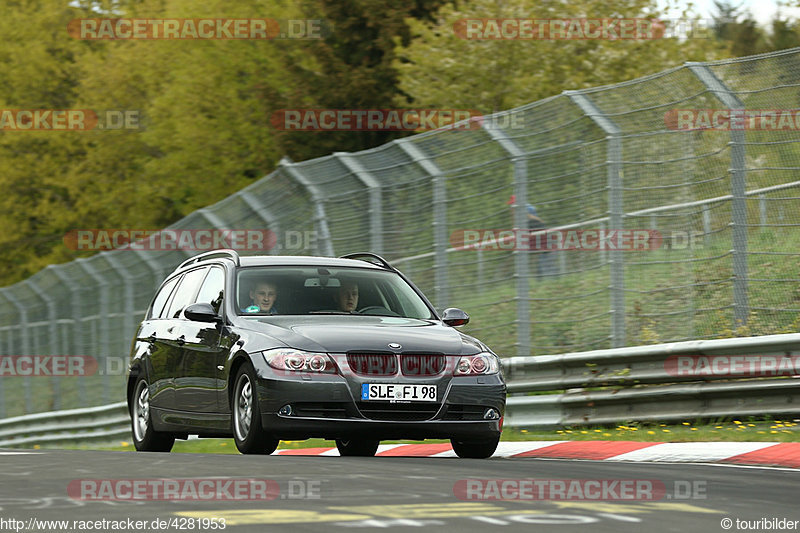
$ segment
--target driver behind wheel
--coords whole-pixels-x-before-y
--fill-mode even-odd
[[[259,281],[249,293],[252,304],[242,310],[247,313],[266,313],[272,315],[279,314],[274,304],[277,298],[277,287],[275,283],[264,281]]]
[[[359,294],[358,284],[353,281],[343,281],[338,291],[335,296],[336,302],[340,311],[351,313],[355,312],[358,304]]]

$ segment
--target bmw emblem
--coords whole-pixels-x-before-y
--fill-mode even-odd
[[[398,343],[390,343],[389,342],[388,347],[394,350],[399,350],[403,347]]]

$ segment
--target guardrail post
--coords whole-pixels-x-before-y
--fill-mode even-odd
[[[59,342],[57,316],[54,299],[46,293],[32,281],[29,279],[22,282],[26,285],[44,302],[47,307],[48,322],[49,350],[49,354],[38,353],[33,355],[71,355],[66,353],[58,346]],[[61,408],[61,395],[60,378],[57,376],[51,376],[51,382],[53,402],[52,409],[57,410]]]
[[[321,189],[312,183],[296,166],[288,157],[283,157],[279,163],[279,167],[285,170],[289,176],[302,185],[309,193],[314,204],[314,218],[315,228],[320,238],[316,240],[316,246],[317,252],[327,256],[334,257],[334,250],[330,232],[328,226],[324,205],[325,196]]]
[[[9,355],[34,355],[30,353],[30,333],[28,325],[28,317],[27,310],[11,292],[8,288],[1,288],[0,292],[17,310],[19,314],[19,322],[22,345],[22,353],[19,353],[18,348],[15,348],[13,341],[13,334],[9,334]],[[30,376],[25,376],[23,380],[25,413],[30,413],[34,411],[33,406]]]
[[[509,155],[513,166],[514,178],[514,190],[516,201],[514,208],[514,226],[519,231],[524,231],[528,229],[527,202],[527,160],[523,151],[508,136],[502,129],[497,126],[495,120],[484,120],[482,126],[489,136]],[[530,355],[531,349],[530,314],[529,251],[519,249],[516,245],[512,253],[515,263],[517,323],[517,355]],[[537,257],[536,261],[544,261],[543,257]]]
[[[371,252],[379,254],[383,254],[382,192],[380,184],[376,178],[363,167],[360,162],[350,154],[343,152],[337,152],[333,154],[358,180],[368,188],[369,196],[370,242]]]
[[[405,139],[399,139],[393,142],[402,150],[432,178],[433,194],[433,231],[434,263],[434,290],[435,306],[441,310],[449,305],[449,289],[447,249],[448,245],[447,226],[447,209],[446,200],[445,177],[443,173],[439,168],[416,144]]]
[[[747,220],[745,146],[745,129],[730,128],[731,141],[729,144],[731,148],[731,181],[733,244],[734,302],[734,328],[747,324],[749,313],[748,291]],[[690,70],[720,102],[730,110],[740,110],[743,117],[745,106],[741,101],[713,72],[705,63],[689,62],[686,64]]]
[[[610,230],[622,230],[624,221],[622,178],[622,148],[621,131],[619,127],[601,111],[587,95],[577,91],[565,91],[564,93],[592,120],[607,134],[608,193],[609,219]],[[621,347],[626,345],[625,318],[624,264],[623,250],[609,250],[610,266],[611,309],[612,317],[611,332],[612,348]]]

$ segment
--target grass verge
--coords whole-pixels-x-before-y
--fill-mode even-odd
[[[800,442],[800,419],[788,420],[770,418],[750,419],[722,421],[700,424],[685,422],[678,424],[623,424],[613,427],[578,427],[549,431],[531,430],[508,428],[503,431],[502,441],[595,440],[660,442],[735,442],[748,441],[771,442]],[[239,454],[232,439],[195,439],[176,442],[173,453],[200,453]],[[310,439],[303,441],[281,441],[279,449],[296,449],[326,447],[335,447],[334,441],[319,439]],[[104,447],[76,446],[69,449],[90,449],[116,451],[135,451],[130,441]],[[426,443],[449,442],[445,440],[427,440],[423,441],[383,441],[384,444],[397,443]]]

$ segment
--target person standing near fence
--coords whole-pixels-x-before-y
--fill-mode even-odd
[[[546,250],[539,250],[531,248],[531,252],[535,254],[536,268],[536,279],[542,279],[546,276],[551,276],[554,274],[553,263],[553,256],[552,252]],[[539,216],[537,208],[533,205],[527,202],[526,207],[527,224],[528,228],[531,232],[540,232],[548,230],[544,220]],[[507,204],[512,208],[512,220],[515,206],[516,208],[516,195],[511,195]],[[530,243],[538,242],[533,239],[530,239]],[[542,242],[547,242],[545,238]]]

